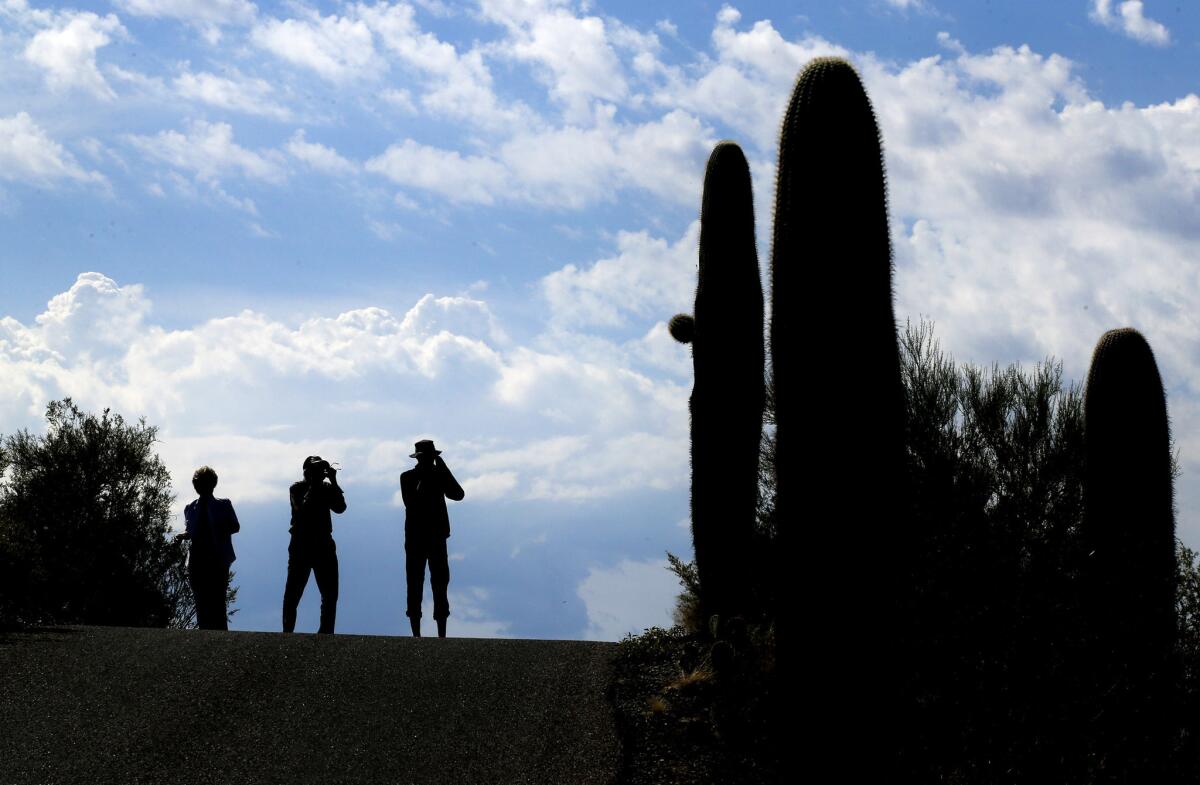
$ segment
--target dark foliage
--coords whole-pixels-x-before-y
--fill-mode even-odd
[[[622,741],[619,781],[622,785],[706,785],[713,782],[728,785],[762,785],[782,780],[782,770],[771,740],[771,708],[766,705],[771,693],[762,673],[742,667],[715,668],[710,642],[678,627],[672,630],[650,629],[642,635],[625,639],[618,645],[611,696]]]
[[[1087,581],[1088,557],[1095,550],[1084,535],[1084,398],[1079,385],[1062,383],[1061,364],[1048,360],[1034,369],[958,367],[940,351],[930,325],[908,326],[901,342],[909,409],[908,454],[914,493],[917,595],[911,612],[914,659],[913,702],[921,708],[907,762],[915,775],[932,781],[981,783],[1121,781],[1115,761],[1096,754],[1102,743],[1085,663],[1098,661],[1095,643],[1086,623],[1091,590]],[[1195,672],[1200,635],[1194,612],[1197,572],[1191,555],[1179,545],[1178,555],[1182,578],[1175,601],[1181,609],[1177,656],[1190,667],[1173,679],[1171,689],[1193,711],[1164,711],[1160,716],[1172,725],[1171,749],[1160,750],[1157,782],[1168,782],[1194,771],[1196,732],[1200,729]],[[1129,735],[1145,737],[1152,728],[1145,722],[1124,725]],[[1164,438],[1158,467],[1171,463]]]
[[[907,456],[913,492],[912,577],[917,590],[905,615],[911,625],[905,634],[915,654],[905,689],[917,708],[903,760],[909,780],[947,783],[1092,782],[1097,774],[1087,756],[1091,719],[1078,697],[1078,651],[1084,645],[1080,589],[1084,551],[1083,398],[1081,386],[1063,382],[1061,364],[1048,360],[1033,369],[959,366],[940,349],[931,324],[907,325],[900,339],[902,376],[908,401]],[[1178,671],[1174,689],[1178,733],[1162,781],[1196,782],[1200,748],[1200,564],[1195,553],[1179,544],[1176,597]],[[769,520],[772,465],[764,446],[758,531],[766,552],[772,547]],[[685,592],[678,605],[685,608],[687,590],[696,577],[686,564],[672,560]],[[771,444],[772,386],[768,385],[763,444]],[[695,646],[709,639],[701,627],[687,629]],[[752,583],[767,592],[766,575]],[[868,610],[861,622],[870,625],[876,614]]]
[[[139,626],[187,625],[190,597],[183,571],[184,546],[168,537],[172,498],[169,474],[153,450],[157,429],[140,421],[133,425],[106,410],[99,416],[82,412],[69,398],[47,405],[48,432],[41,437],[24,430],[3,439],[0,492],[0,613],[5,624],[70,623]]]
[[[901,342],[908,411],[907,451],[913,492],[914,595],[909,636],[913,653],[913,701],[920,709],[906,761],[921,774],[945,781],[994,782],[1030,781],[1035,772],[1072,771],[1074,764],[1059,759],[1072,726],[1062,685],[1066,672],[1062,642],[1072,638],[1077,619],[1075,592],[1079,558],[1077,535],[1082,513],[1082,399],[1077,385],[1063,389],[1060,365],[1047,361],[1028,373],[1018,367],[958,368],[940,351],[930,325],[907,326]]]

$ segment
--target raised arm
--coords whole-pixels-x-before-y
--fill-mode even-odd
[[[465,492],[443,460],[439,457],[437,460],[442,476],[442,485],[443,491],[446,497],[453,501],[461,501],[465,496]]]
[[[343,513],[347,508],[343,490],[336,483],[329,486],[327,492],[328,496],[329,508],[334,513],[339,514]]]

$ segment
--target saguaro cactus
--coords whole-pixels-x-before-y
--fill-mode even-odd
[[[1081,667],[1095,725],[1088,734],[1093,745],[1092,764],[1098,771],[1098,782],[1160,782],[1170,747],[1171,720],[1172,656],[1176,632],[1175,605],[1176,574],[1173,487],[1167,407],[1161,379],[1150,345],[1138,331],[1127,328],[1106,332],[1096,345],[1085,389],[1085,519],[1081,533],[1085,558],[1081,596],[1087,632]]]
[[[729,141],[718,144],[708,160],[702,200],[698,282],[693,316],[677,315],[671,322],[671,333],[679,340],[692,343],[695,379],[691,400],[692,531],[700,586],[701,612],[707,620],[714,613],[723,618],[743,614],[756,505],[758,457],[764,395],[763,295],[755,245],[753,205],[749,167],[739,146]]]
[[[871,105],[853,66],[839,58],[815,58],[796,81],[781,129],[772,245],[770,342],[777,408],[777,550],[787,569],[777,569],[779,596],[796,596],[796,603],[779,614],[776,639],[786,701],[803,702],[816,730],[810,740],[811,768],[839,770],[845,780],[888,781],[899,734],[896,693],[906,671],[899,620],[903,602],[907,505],[904,448],[904,397],[893,308],[891,247],[881,142]],[[805,678],[803,694],[794,680]]]

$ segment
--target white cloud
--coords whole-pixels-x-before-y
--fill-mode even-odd
[[[518,484],[518,473],[514,471],[506,471],[479,475],[463,479],[462,484],[465,492],[475,501],[486,501],[504,497],[516,488]]]
[[[1082,379],[1093,342],[1105,329],[1130,323],[1144,330],[1180,379],[1200,390],[1200,363],[1179,334],[1181,314],[1193,312],[1200,302],[1188,304],[1198,277],[1188,248],[1200,235],[1194,209],[1200,190],[1200,100],[1193,96],[1160,106],[1109,108],[1090,98],[1066,59],[1003,47],[986,54],[924,59],[895,71],[869,61],[864,70],[886,144],[897,259],[896,287],[900,314],[929,316],[948,327],[947,343],[963,360],[1031,363],[1050,353],[1066,361],[1068,375]]]
[[[613,122],[610,112],[600,112],[597,125],[590,128],[573,126],[516,135],[501,147],[500,158],[512,172],[526,199],[539,203],[579,208],[595,202],[615,199],[619,189],[634,187],[671,200],[696,205],[703,164],[715,140],[711,131],[686,112],[672,111],[657,121],[626,125]]]
[[[47,400],[69,395],[87,409],[111,408],[133,418],[144,415],[163,427],[163,456],[177,480],[201,463],[225,466],[226,490],[246,501],[271,500],[294,469],[295,455],[332,455],[353,468],[346,481],[391,489],[416,438],[431,437],[451,452],[457,472],[479,502],[505,498],[571,501],[647,489],[680,488],[686,483],[686,389],[627,370],[520,346],[512,347],[484,301],[465,296],[423,297],[400,317],[374,306],[288,325],[251,311],[206,321],[184,329],[166,330],[151,321],[152,305],[140,286],[122,286],[97,272],[83,275],[28,326],[10,318],[0,320],[0,421],[30,424]]]
[[[617,327],[625,325],[631,316],[646,319],[668,319],[677,312],[691,310],[696,282],[698,225],[695,221],[682,238],[672,244],[643,232],[618,234],[617,242],[618,256],[599,260],[584,270],[570,264],[542,278],[542,292],[549,305],[552,323],[562,327]]]
[[[764,152],[771,153],[777,140],[778,125],[796,76],[806,63],[818,56],[850,56],[849,51],[818,36],[808,36],[790,42],[765,19],[754,23],[749,30],[739,31],[735,27],[742,17],[736,10],[726,5],[718,14],[712,37],[716,58],[701,62],[699,69],[666,68],[662,82],[653,91],[653,101],[662,106],[683,108],[695,115],[719,121],[734,129],[742,141],[751,142]]]
[[[1166,26],[1144,15],[1144,3],[1140,0],[1119,0],[1115,14],[1113,8],[1113,0],[1094,0],[1088,16],[1094,21],[1110,29],[1117,30],[1138,41],[1157,46],[1167,46],[1170,42],[1170,33]]]
[[[538,66],[552,97],[563,105],[571,122],[584,120],[591,115],[593,101],[619,101],[628,95],[628,86],[621,63],[609,39],[605,20],[595,16],[576,16],[561,3],[552,1],[520,3],[509,0],[482,0],[481,10],[485,19],[499,23],[507,29],[510,37],[496,48],[503,55]]]
[[[302,129],[296,131],[286,145],[286,149],[289,154],[305,163],[314,170],[326,174],[336,176],[344,176],[354,174],[358,169],[358,165],[342,156],[331,147],[306,141],[306,131]]]
[[[26,112],[20,112],[11,117],[0,117],[0,179],[48,187],[60,181],[90,182],[103,185],[107,182],[100,173],[83,169],[69,152],[45,133]]]
[[[518,133],[500,146],[496,156],[462,154],[457,151],[429,146],[407,139],[366,162],[364,168],[405,186],[431,191],[451,201],[475,203],[522,202],[578,209],[596,202],[616,200],[619,189],[632,188],[691,204],[697,203],[703,163],[715,141],[710,130],[686,112],[677,111],[645,124],[617,125],[609,118],[593,129],[571,126],[540,132]]]
[[[315,11],[306,11],[301,18],[269,19],[256,25],[251,32],[251,40],[258,46],[288,62],[312,70],[327,81],[340,82],[377,73],[382,66],[375,52],[371,31],[363,20],[334,15],[324,17]]]
[[[610,568],[593,567],[578,587],[577,594],[586,605],[588,621],[583,637],[589,640],[619,641],[627,634],[640,634],[644,629],[654,626],[666,628],[672,626],[671,611],[680,589],[678,580],[669,570],[666,560],[637,561],[625,559]]]
[[[62,356],[70,356],[70,352],[89,352],[98,347],[123,347],[136,338],[150,309],[142,287],[137,284],[119,288],[114,281],[98,273],[82,273],[68,291],[57,295],[50,300],[45,311],[36,317],[41,340],[47,349]]]
[[[109,44],[115,36],[127,33],[116,16],[111,14],[102,17],[90,12],[63,12],[56,16],[53,25],[36,33],[24,49],[24,59],[45,70],[47,82],[52,89],[80,89],[104,100],[112,100],[117,96],[100,73],[96,63],[97,50]]]
[[[451,610],[451,616],[447,623],[449,633],[455,637],[476,638],[502,638],[513,637],[510,622],[498,620],[492,617],[485,607],[491,598],[491,594],[485,587],[469,586],[464,589],[449,591],[447,597]],[[426,600],[422,607],[423,619],[432,619],[432,606],[430,600]]]
[[[385,152],[365,163],[365,169],[385,176],[396,183],[437,193],[450,201],[492,204],[499,197],[503,198],[512,187],[505,167],[493,159],[482,156],[464,156],[456,151],[424,145],[409,138],[400,143],[389,146]]]
[[[255,4],[246,0],[114,0],[119,7],[131,15],[158,18],[168,18],[195,23],[216,24],[245,24],[254,20],[257,10]]]
[[[255,180],[278,184],[286,179],[287,173],[281,153],[272,150],[257,152],[239,146],[233,140],[233,129],[228,123],[194,122],[186,134],[172,130],[162,131],[153,136],[130,135],[126,140],[148,157],[178,169],[192,173],[200,181],[211,185],[232,174]]]
[[[418,28],[412,7],[406,5],[381,3],[373,6],[355,5],[354,12],[378,38],[385,52],[396,58],[403,67],[420,75],[425,83],[420,99],[422,106],[435,115],[466,120],[489,129],[509,128],[527,124],[534,120],[531,111],[521,103],[501,102],[494,93],[492,76],[483,59],[483,52],[477,49],[461,53],[452,45]],[[393,89],[389,93],[401,106],[412,107],[409,91]]]
[[[287,108],[272,100],[274,91],[270,83],[261,78],[245,77],[238,74],[236,78],[228,78],[205,72],[197,73],[185,72],[174,79],[175,90],[184,98],[198,100],[216,107],[242,113],[270,117],[280,120],[290,119],[291,113]]]

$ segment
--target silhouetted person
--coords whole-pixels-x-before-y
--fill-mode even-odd
[[[447,592],[449,573],[446,539],[451,535],[445,499],[460,501],[466,494],[440,457],[441,451],[436,450],[431,439],[415,442],[415,452],[410,456],[418,460],[417,466],[401,475],[401,493],[406,510],[405,527],[405,540],[407,591],[407,611],[413,636],[420,637],[425,566],[428,561],[434,604],[433,614],[437,624],[439,637],[446,637],[446,620],[449,614]]]
[[[230,536],[240,530],[240,525],[230,500],[217,498],[213,494],[218,481],[217,473],[209,466],[203,466],[194,471],[192,483],[199,496],[184,508],[185,530],[176,538],[190,540],[188,567],[189,582],[192,589],[198,627],[202,629],[228,630],[226,595],[229,578],[229,567],[236,558]]]
[[[311,573],[315,573],[317,586],[321,596],[320,626],[317,633],[334,634],[338,588],[338,565],[330,512],[341,514],[347,508],[343,492],[337,483],[337,471],[318,456],[308,456],[303,463],[304,480],[290,486],[291,521],[288,569],[283,602],[283,632],[294,632],[297,608]]]

